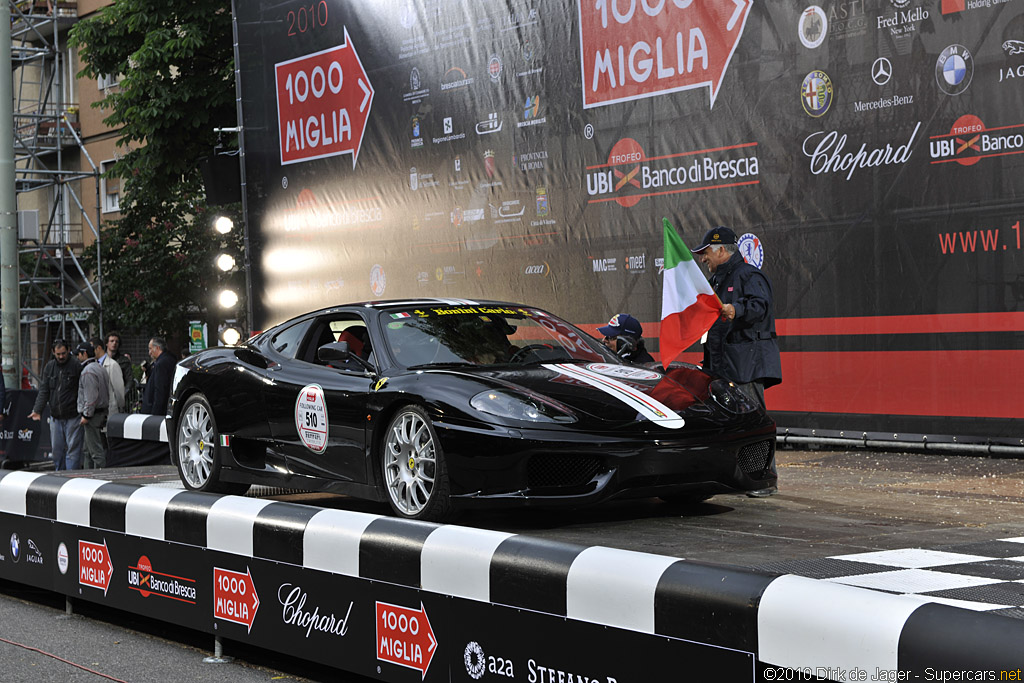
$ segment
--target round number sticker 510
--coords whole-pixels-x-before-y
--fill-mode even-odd
[[[310,384],[300,390],[295,407],[295,423],[298,434],[303,444],[314,453],[321,454],[326,450],[329,432],[329,425],[323,389],[320,385]]]

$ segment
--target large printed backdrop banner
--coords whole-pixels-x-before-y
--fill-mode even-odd
[[[766,396],[780,426],[970,435],[1018,444],[1024,359],[1024,255],[1021,231],[1024,153],[1024,0],[819,0],[818,4],[753,0],[325,0],[277,3],[260,0],[236,4],[248,219],[254,252],[257,325],[264,327],[314,307],[348,301],[426,296],[503,299],[539,305],[586,326],[625,310],[644,321],[647,337],[657,337],[661,290],[661,217],[668,216],[692,246],[711,225],[733,226],[745,256],[773,280],[785,382]]]

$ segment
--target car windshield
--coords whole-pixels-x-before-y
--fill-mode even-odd
[[[581,361],[619,362],[617,357],[598,342],[571,325],[545,312],[533,308],[490,305],[457,306],[435,305],[381,312],[382,324],[390,351],[397,362],[407,367],[450,364],[466,364],[482,366],[552,362]]]

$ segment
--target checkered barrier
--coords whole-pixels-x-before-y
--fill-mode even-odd
[[[108,437],[127,440],[159,441],[167,444],[168,438],[167,423],[165,417],[160,415],[130,414],[118,413],[109,416],[107,426]]]
[[[1021,669],[1024,621],[817,579],[774,574],[601,547],[583,547],[499,532],[424,523],[297,504],[24,472],[0,473],[0,530],[11,542],[0,563],[0,577],[26,583],[388,681],[432,680],[615,683],[683,678],[694,680],[895,680],[944,679],[942,672],[966,671],[999,673]]]

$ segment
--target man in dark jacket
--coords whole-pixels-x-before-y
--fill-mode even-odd
[[[150,414],[164,415],[167,409],[176,362],[176,358],[167,349],[165,340],[159,337],[154,337],[149,342],[149,354],[152,360],[147,373],[147,380],[143,395],[141,413]]]
[[[711,274],[710,283],[723,304],[721,316],[709,330],[704,347],[704,370],[734,382],[764,408],[764,389],[781,382],[781,365],[779,348],[777,344],[771,283],[758,268],[745,262],[737,249],[735,232],[726,227],[719,227],[708,231],[700,245],[694,251]]]
[[[48,403],[50,410],[50,429],[53,461],[56,470],[68,470],[79,469],[81,464],[83,431],[78,412],[77,405],[81,365],[70,353],[68,343],[60,338],[54,342],[53,351],[54,359],[50,360],[44,368],[36,401],[29,418],[40,421],[42,412]]]

